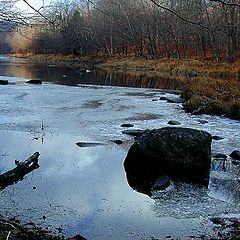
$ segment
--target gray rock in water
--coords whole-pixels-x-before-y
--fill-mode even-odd
[[[236,160],[240,160],[240,151],[237,150],[233,151],[230,155],[230,157]]]
[[[134,124],[130,124],[126,123],[128,124],[123,124],[120,126],[126,128],[133,127],[134,127]]]
[[[124,144],[123,143],[123,141],[121,140],[113,140],[113,142],[118,145]]]
[[[170,178],[166,175],[165,175],[161,176],[161,177],[157,179],[152,188],[153,191],[158,190],[163,190],[170,186],[171,182]]]
[[[210,123],[206,120],[198,120],[198,123],[201,124],[205,124]]]
[[[141,136],[136,139],[135,143],[131,146],[124,163],[125,170],[127,174],[127,178],[130,186],[142,192],[147,192],[150,186],[151,188],[160,176],[166,175],[168,176],[173,180],[190,182],[206,186],[208,186],[209,176],[211,164],[211,149],[212,135],[206,132],[193,129],[174,127],[161,128],[163,129],[148,130]]]
[[[177,121],[169,121],[168,124],[171,125],[181,125],[181,123]]]
[[[80,235],[77,235],[72,238],[69,240],[88,240],[86,238]]]
[[[168,98],[164,96],[162,97],[160,97],[159,100],[167,100]]]
[[[182,103],[186,101],[182,98],[180,97],[179,97],[162,97],[158,100],[165,100],[170,103]]]
[[[136,130],[132,129],[134,130],[126,130],[122,131],[122,133],[128,135],[137,137],[142,135],[146,130],[134,129]]]
[[[212,139],[217,141],[222,140],[225,138],[218,136],[212,136]]]
[[[216,153],[212,155],[213,158],[222,159],[227,159],[227,155],[219,153]]]
[[[103,146],[107,145],[105,143],[101,143],[89,142],[79,142],[75,144],[79,147],[83,147],[81,148],[86,147],[92,147]]]
[[[232,164],[236,166],[240,166],[240,161],[238,160],[232,160]]]
[[[35,79],[37,80],[30,80],[25,83],[32,84],[42,84],[42,80],[41,80]]]
[[[8,85],[9,84],[8,80],[0,80],[0,85]]]

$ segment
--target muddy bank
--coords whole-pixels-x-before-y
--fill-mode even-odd
[[[4,219],[1,215],[0,218],[0,239],[3,240],[87,240],[83,236],[79,235],[69,238],[65,238],[61,233],[57,234],[53,234],[46,228],[37,227],[33,222],[22,224],[21,225],[19,221],[11,219],[10,220]],[[59,232],[61,232],[61,229],[59,229]]]

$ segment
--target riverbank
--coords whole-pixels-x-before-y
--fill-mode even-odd
[[[0,240],[57,240],[88,240],[81,235],[77,235],[71,238],[65,238],[64,236],[51,234],[47,229],[40,228],[31,223],[28,227],[21,225],[15,221],[11,221],[0,218]],[[216,226],[216,236],[205,236],[195,237],[204,240],[222,240],[239,239],[240,235],[240,227],[239,220],[233,218],[229,219],[213,218],[212,221]]]
[[[62,233],[58,235],[56,234],[52,234],[48,229],[40,228],[42,227],[37,227],[34,223],[30,223],[23,225],[18,222],[19,221],[13,220],[7,220],[3,218],[0,215],[0,240],[52,240],[85,240],[87,239],[81,236],[82,235],[77,235],[71,238],[65,238]]]
[[[182,83],[184,87],[182,90],[182,97],[187,101],[183,106],[186,111],[196,114],[206,113],[208,114],[223,115],[235,119],[240,119],[240,61],[230,63],[224,62],[218,62],[207,60],[203,61],[192,59],[186,59],[182,60],[174,59],[149,60],[145,58],[137,58],[133,57],[123,58],[115,57],[107,58],[103,56],[94,57],[90,56],[86,57],[80,57],[72,55],[48,54],[16,54],[11,56],[28,58],[37,61],[44,61],[66,65],[70,67],[79,67],[84,62],[92,63],[98,67],[107,70],[123,71],[133,75],[145,74],[160,75],[172,78]]]

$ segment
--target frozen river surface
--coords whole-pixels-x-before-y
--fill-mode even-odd
[[[131,137],[123,134],[121,124],[126,123],[134,124],[133,129],[149,129],[165,127],[170,120],[176,120],[180,122],[182,127],[187,127],[204,130],[224,138],[220,141],[214,141],[212,147],[213,152],[222,153],[229,155],[232,151],[240,148],[240,122],[222,117],[202,115],[198,116],[187,114],[182,110],[180,104],[173,104],[158,100],[162,96],[173,97],[173,95],[159,90],[121,87],[113,86],[81,85],[73,86],[59,85],[45,82],[41,85],[33,85],[25,83],[26,78],[1,76],[0,79],[8,80],[11,84],[0,87],[0,173],[13,168],[15,159],[22,160],[26,159],[36,151],[40,152],[40,168],[27,175],[24,180],[1,191],[0,203],[1,207],[0,214],[14,218],[26,223],[33,222],[40,226],[47,227],[53,231],[59,231],[70,237],[79,233],[89,239],[103,240],[108,239],[190,239],[194,236],[208,235],[214,233],[213,225],[210,219],[217,216],[222,217],[239,217],[240,209],[240,188],[239,184],[240,172],[240,166],[229,158],[225,162],[213,160],[209,189],[201,189],[187,184],[173,185],[165,191],[155,193],[152,198],[131,189],[128,185],[123,167],[123,163],[129,147],[133,141]],[[76,142],[95,142],[106,143],[106,145],[92,148],[80,148],[76,146]],[[111,142],[118,139],[123,140],[125,144],[119,146]],[[208,121],[203,125],[202,120]]]

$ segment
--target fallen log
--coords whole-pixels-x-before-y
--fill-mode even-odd
[[[38,160],[40,153],[38,152],[36,152],[26,160],[23,162],[14,161],[17,166],[13,169],[6,172],[1,175],[0,176],[0,190],[2,190],[8,186],[13,184],[17,182],[22,180],[24,176],[36,169],[39,168]]]

